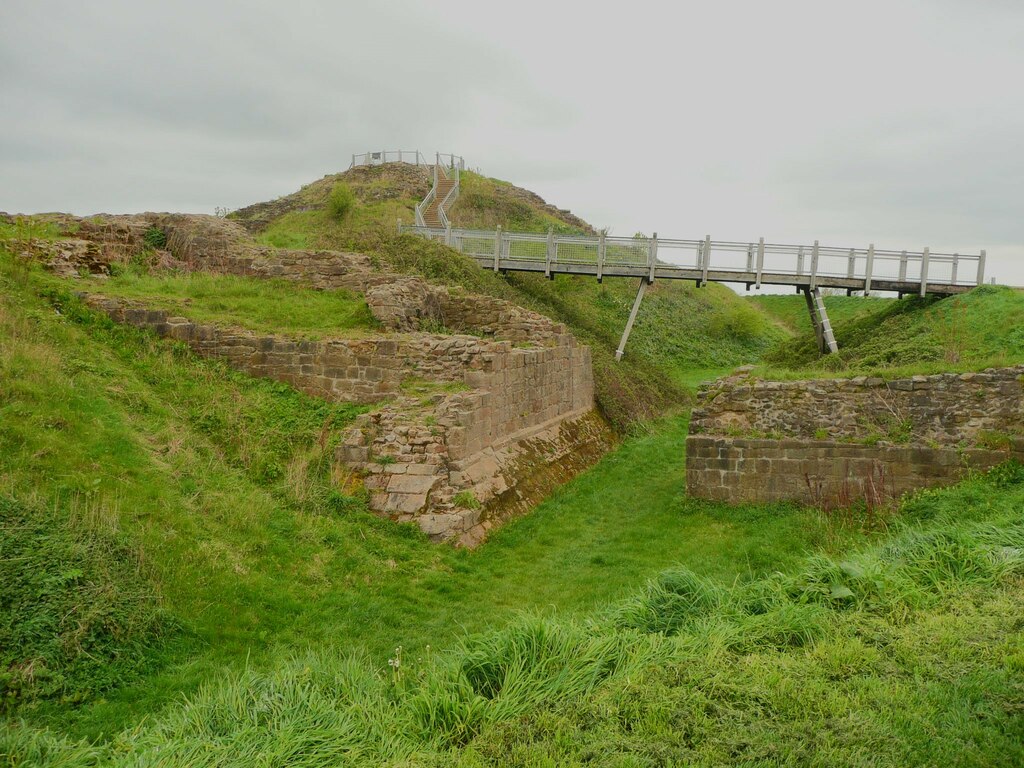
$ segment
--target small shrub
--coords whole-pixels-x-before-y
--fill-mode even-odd
[[[718,337],[726,336],[735,338],[741,341],[749,341],[759,337],[764,334],[764,321],[762,315],[744,305],[737,305],[713,316],[710,321],[709,328],[712,335]]]
[[[1004,488],[1024,482],[1024,465],[1015,460],[1010,460],[998,465],[990,470],[987,474],[988,479],[998,488]]]
[[[143,242],[147,248],[156,250],[165,248],[167,244],[167,235],[162,229],[155,227],[149,227],[143,235]]]
[[[355,196],[349,185],[343,182],[340,182],[333,187],[328,199],[328,210],[331,216],[339,221],[345,219],[354,206],[356,201]]]
[[[979,448],[996,451],[1009,451],[1011,448],[1011,437],[1005,433],[991,430],[983,430],[979,433],[977,444]]]
[[[462,491],[454,495],[453,502],[456,506],[474,510],[480,509],[482,505],[475,495],[472,491]]]

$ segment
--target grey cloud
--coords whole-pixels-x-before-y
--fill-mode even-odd
[[[584,6],[540,0],[520,0],[513,7],[470,0],[392,0],[373,4],[316,0],[154,4],[111,0],[84,3],[5,0],[0,6],[0,210],[212,210],[276,197],[348,164],[350,153],[386,148],[455,151],[490,175],[509,179],[615,232],[658,231],[664,236],[775,239],[964,249],[992,244],[993,261],[1024,263],[1024,236],[1014,208],[1022,198],[1024,105],[1014,96],[1024,75],[1024,4],[1007,0],[867,0],[844,6],[812,0],[724,3],[635,1],[626,5]]]

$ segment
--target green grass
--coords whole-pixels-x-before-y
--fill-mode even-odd
[[[590,229],[581,221],[573,221],[542,206],[540,199],[528,192],[503,181],[483,176],[473,172],[465,171],[460,174],[460,193],[449,215],[454,227],[494,230],[499,225],[509,231],[542,233],[553,229],[556,234],[581,234]]]
[[[267,667],[228,672],[144,723],[95,748],[16,723],[0,734],[0,751],[37,757],[45,751],[65,765],[177,765],[336,764],[448,766],[635,765],[1017,765],[1024,757],[1024,651],[1020,631],[1024,605],[1024,530],[1017,511],[1024,498],[1020,471],[1010,486],[976,478],[955,489],[922,493],[906,503],[890,537],[836,556],[816,555],[769,573],[729,582],[703,576],[684,566],[662,571],[642,588],[584,617],[523,615],[501,628],[470,636],[447,652],[395,645],[384,668],[335,648],[291,654]]]
[[[846,297],[827,297],[826,302],[840,352],[819,358],[809,318],[797,339],[780,344],[764,356],[765,366],[756,373],[767,378],[800,378],[835,375],[879,375],[887,378],[947,371],[972,371],[1024,362],[1024,293],[1008,287],[982,286],[964,295],[938,300],[934,298],[893,300]],[[800,313],[807,313],[802,297],[762,297],[755,300],[782,322],[797,327]]]
[[[203,273],[190,273],[181,275],[147,274],[135,271],[125,271],[108,279],[83,281],[84,289],[110,296],[140,301],[149,307],[179,312],[193,321],[225,326],[237,326],[268,333],[280,333],[314,339],[376,329],[377,325],[362,295],[342,290],[318,291],[284,280],[272,280]]]
[[[34,516],[32,526],[49,526],[81,500],[138,562],[140,579],[172,631],[128,637],[146,645],[146,659],[118,667],[118,684],[83,673],[58,691],[19,683],[18,715],[80,735],[112,734],[222,669],[263,668],[279,654],[313,646],[364,652],[380,666],[397,644],[415,652],[449,645],[464,633],[499,625],[523,608],[580,614],[625,595],[636,583],[672,563],[684,563],[726,584],[795,561],[810,549],[858,535],[802,509],[732,510],[682,500],[685,418],[673,418],[622,448],[527,516],[497,531],[489,542],[471,554],[429,544],[417,530],[369,516],[361,499],[340,496],[331,477],[331,453],[342,430],[362,408],[318,402],[273,382],[250,379],[214,362],[194,358],[187,349],[112,323],[84,308],[46,276],[0,257],[0,336],[6,352],[0,363],[0,491]],[[105,558],[96,573],[115,573],[119,550],[103,541],[88,550]],[[53,578],[82,566],[53,562]],[[636,483],[644,485],[645,505],[636,505]]]
[[[56,223],[44,217],[34,216],[15,216],[0,220],[0,243],[12,241],[26,241],[32,239],[54,240],[62,237],[61,228]]]

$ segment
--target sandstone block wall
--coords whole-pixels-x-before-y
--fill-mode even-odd
[[[411,375],[438,381],[461,382],[474,367],[486,372],[493,364],[492,357],[500,346],[471,337],[418,335],[399,337],[377,337],[305,341],[195,323],[162,310],[150,310],[122,300],[91,297],[87,301],[116,321],[151,330],[160,336],[184,342],[201,356],[222,359],[237,369],[253,375],[285,382],[306,393],[326,399],[370,403],[397,396],[403,379]]]
[[[716,434],[747,434],[810,437],[824,433],[831,438],[862,439],[894,433],[906,433],[915,441],[930,440],[945,444],[976,440],[983,432],[1024,432],[1024,365],[975,373],[951,373],[891,380],[864,378],[780,382],[753,380],[736,377],[724,379],[700,391],[700,405],[691,416],[691,433]]]
[[[879,500],[894,498],[914,489],[956,483],[969,469],[984,470],[1013,457],[1024,460],[1024,440],[1012,452],[978,449],[960,451],[955,448],[918,445],[866,445],[827,440],[782,439],[778,440],[697,435],[688,437],[686,444],[686,473],[687,491],[690,496],[734,504],[794,501],[809,504],[827,504],[863,498]]]
[[[391,403],[364,417],[345,435],[336,458],[359,476],[371,494],[371,509],[395,519],[415,522],[431,537],[474,547],[491,527],[544,497],[556,485],[594,462],[614,443],[611,431],[593,408],[593,382],[588,348],[577,346],[571,334],[555,338],[556,346],[520,349],[508,341],[489,341],[475,337],[412,333],[349,339],[307,341],[205,325],[121,300],[92,296],[86,302],[114,319],[187,344],[200,356],[219,359],[244,372],[285,382],[309,394],[327,399],[371,403],[387,400]],[[402,382],[411,377],[442,385],[431,396],[416,398],[402,395]]]
[[[942,374],[887,381],[877,378],[783,382],[753,381],[742,376],[729,377],[701,390],[699,407],[693,411],[687,444],[687,490],[693,496],[732,503],[779,501],[821,502],[825,500],[894,497],[913,489],[957,482],[968,469],[986,469],[1011,457],[1024,458],[1024,365],[978,373]]]

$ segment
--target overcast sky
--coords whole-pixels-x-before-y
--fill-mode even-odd
[[[0,209],[10,212],[67,211],[81,213],[162,210],[205,212],[274,198],[347,166],[352,152],[397,148],[460,153],[470,166],[528,188],[616,234],[657,231],[664,237],[797,242],[970,252],[988,249],[991,276],[1024,286],[1024,0],[904,0],[609,3],[608,9],[584,2],[370,2],[279,0],[272,2],[61,2],[1,0],[0,13]]]

